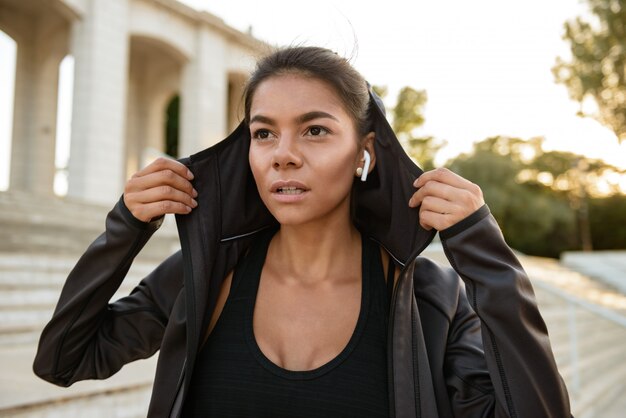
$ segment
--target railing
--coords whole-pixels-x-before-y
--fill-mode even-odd
[[[618,313],[570,294],[546,282],[537,280],[533,282],[541,310],[549,330],[553,348],[559,369],[567,385],[572,405],[572,413],[578,418],[609,418],[622,416],[626,402],[626,318]]]

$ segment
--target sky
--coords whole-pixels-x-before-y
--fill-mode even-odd
[[[620,146],[614,134],[593,119],[576,117],[579,104],[569,99],[566,88],[555,83],[551,70],[557,56],[569,57],[568,44],[561,39],[565,20],[587,13],[586,6],[578,0],[485,0],[413,1],[387,0],[381,3],[350,0],[318,0],[314,2],[248,1],[183,0],[187,5],[213,13],[235,28],[246,31],[250,28],[254,36],[275,45],[305,44],[328,47],[348,58],[370,83],[389,86],[388,105],[392,105],[398,91],[404,86],[426,90],[428,97],[425,113],[425,123],[419,133],[445,140],[449,143],[439,154],[436,162],[441,165],[449,158],[471,149],[473,143],[495,135],[515,136],[524,139],[539,136],[546,137],[545,148],[569,151],[599,159],[626,169],[626,142]],[[13,75],[6,40],[0,37],[0,190],[7,161],[10,106],[2,93]]]

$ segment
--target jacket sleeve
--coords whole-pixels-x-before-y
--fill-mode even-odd
[[[546,327],[537,307],[531,283],[516,257],[507,245],[495,220],[486,205],[459,223],[439,233],[444,250],[452,266],[465,282],[467,295],[460,294],[457,311],[449,336],[448,351],[452,352],[447,361],[451,372],[447,378],[451,393],[451,401],[456,416],[475,417],[539,418],[543,417],[562,418],[571,416],[567,391],[557,368],[550,344]],[[478,338],[482,339],[484,355],[474,348],[480,346]],[[484,364],[482,373],[477,365]],[[490,379],[486,378],[486,370]]]
[[[61,386],[68,386],[79,380],[90,379],[102,379],[113,375],[126,363],[153,355],[159,348],[173,303],[182,286],[182,259],[179,252],[171,256],[137,285],[129,295],[114,302],[108,303],[121,284],[135,257],[162,222],[162,218],[147,224],[134,218],[121,199],[106,218],[106,230],[89,246],[67,278],[52,317],[42,332],[33,366],[34,373],[43,379]]]

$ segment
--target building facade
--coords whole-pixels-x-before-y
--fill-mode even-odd
[[[268,49],[267,45],[230,27],[214,15],[196,10],[174,0],[0,0],[0,29],[16,42],[17,50],[9,189],[40,195],[53,195],[59,73],[60,62],[70,54],[74,59],[74,76],[70,155],[67,171],[69,199],[109,206],[122,193],[125,180],[145,164],[147,151],[163,152],[165,148],[166,109],[174,98],[180,97],[178,148],[180,156],[192,154],[222,139],[239,122],[241,111],[239,104],[244,82],[257,57]]]

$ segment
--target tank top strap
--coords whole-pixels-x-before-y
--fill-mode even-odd
[[[239,262],[235,268],[233,275],[233,280],[230,293],[235,297],[256,297],[257,286],[255,280],[251,280],[259,275],[263,267],[271,240],[277,231],[277,228],[269,228],[268,230],[262,231],[251,245],[249,251]]]

